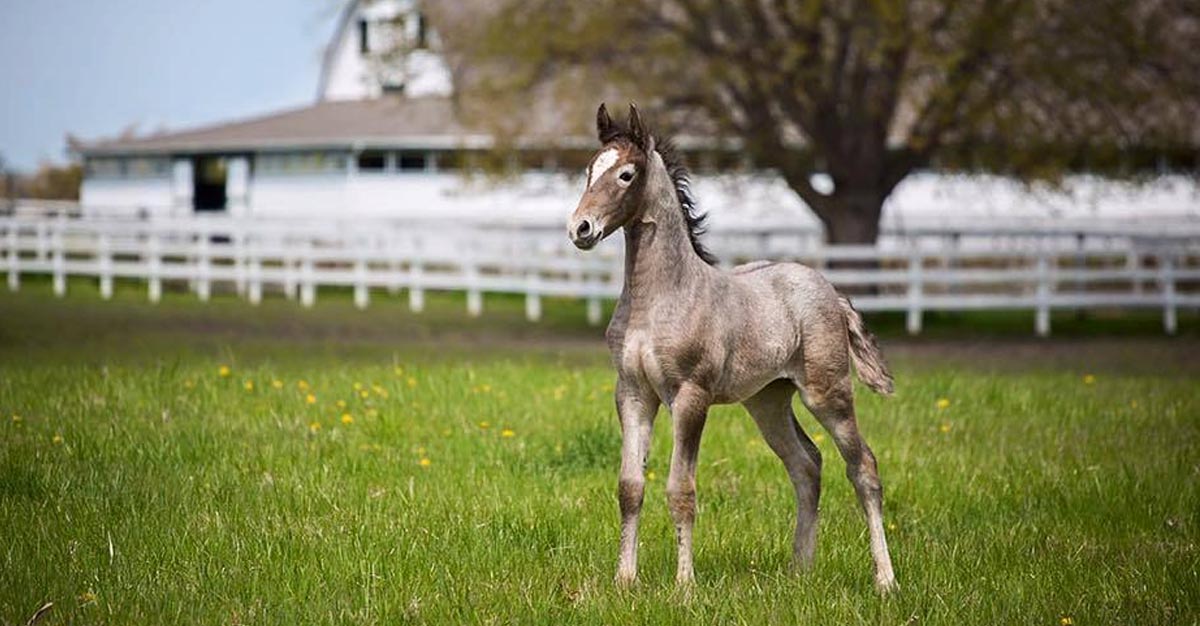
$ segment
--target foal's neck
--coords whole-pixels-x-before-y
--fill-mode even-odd
[[[695,282],[710,268],[695,252],[674,186],[660,156],[655,152],[651,155],[638,218],[625,229],[626,247],[624,289],[634,299],[652,298],[694,288]]]

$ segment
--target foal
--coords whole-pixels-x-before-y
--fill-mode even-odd
[[[822,455],[796,422],[791,403],[795,392],[836,442],[867,520],[877,588],[885,592],[896,585],[882,520],[882,492],[874,456],[858,432],[853,401],[851,360],[864,383],[878,393],[891,394],[893,378],[857,311],[820,274],[800,264],[759,261],[721,272],[699,240],[703,220],[690,193],[688,174],[670,145],[649,134],[632,104],[628,124],[615,123],[602,103],[596,116],[601,149],[589,164],[586,190],[567,227],[575,246],[586,251],[621,227],[625,232],[624,286],[605,336],[618,374],[614,393],[623,436],[618,494],[622,520],[617,581],[627,585],[637,577],[638,520],[643,500],[644,471],[653,423],[660,402],[668,407],[673,421],[674,444],[666,490],[678,546],[677,584],[693,581],[692,531],[695,514],[695,478],[698,450],[709,405],[740,402],[747,408],[770,447],[783,461],[795,490],[799,510],[793,545],[795,562],[804,569],[814,557]]]

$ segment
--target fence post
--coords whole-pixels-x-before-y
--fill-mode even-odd
[[[245,242],[246,230],[242,225],[242,218],[236,218],[231,224],[230,241],[234,257],[235,283],[235,289],[238,294],[245,296],[247,287],[247,264]]]
[[[301,305],[306,308],[310,308],[315,305],[316,297],[316,287],[315,283],[313,254],[314,252],[314,245],[311,238],[305,238],[305,244],[302,249],[303,253],[303,257],[301,260],[301,273],[300,296]]]
[[[367,283],[367,266],[365,258],[365,251],[362,245],[358,245],[356,257],[354,264],[355,283],[354,290],[354,303],[357,309],[365,309],[369,303],[369,291]]]
[[[161,299],[162,293],[160,236],[156,228],[151,224],[147,243],[148,283],[148,297],[151,303],[158,303]]]
[[[98,236],[97,249],[99,272],[99,289],[101,298],[107,300],[112,298],[113,294],[112,257],[111,251],[110,236],[106,230],[102,230]]]
[[[58,297],[65,296],[67,287],[66,280],[65,251],[65,240],[66,220],[65,215],[60,214],[55,224],[54,232],[52,233],[53,263],[53,292]]]
[[[246,246],[246,257],[248,265],[248,274],[247,297],[250,304],[257,305],[261,303],[263,290],[262,277],[262,260],[260,251],[255,248],[259,239],[256,237],[247,237],[243,241]]]
[[[295,259],[291,252],[292,247],[290,242],[294,239],[286,234],[279,238],[281,249],[281,253],[280,261],[283,274],[282,288],[286,299],[291,300],[296,298],[297,292],[296,265]]]
[[[414,238],[412,242],[412,258],[409,265],[409,307],[412,312],[419,313],[423,311],[425,303],[424,296],[424,274],[421,256],[423,249],[422,241],[418,238]]]
[[[8,269],[8,275],[7,280],[8,286],[11,291],[18,291],[20,284],[19,254],[18,247],[18,225],[15,219],[9,219],[8,224],[6,237]]]
[[[467,293],[467,306],[468,314],[472,317],[477,317],[482,313],[483,303],[482,293],[479,287],[479,270],[472,253],[473,247],[463,255],[464,259],[464,270],[466,275]]]
[[[196,254],[196,264],[194,270],[197,297],[203,302],[207,302],[211,294],[210,269],[210,236],[207,228],[199,228]]]
[[[526,278],[526,294],[525,311],[527,320],[533,322],[539,321],[542,316],[541,296],[540,291],[541,287],[540,274],[535,266],[527,269]]]
[[[922,326],[922,298],[923,294],[922,275],[923,258],[916,246],[910,243],[908,266],[908,291],[907,295],[908,303],[906,321],[906,329],[909,335],[916,335],[920,333]]]
[[[1163,317],[1164,331],[1169,335],[1174,335],[1177,331],[1177,304],[1176,287],[1174,277],[1174,259],[1170,253],[1161,254],[1159,261],[1160,271],[1160,279],[1163,297]]]
[[[585,287],[587,294],[586,310],[587,312],[587,321],[589,325],[596,326],[601,323],[602,309],[600,296],[601,282],[598,272],[590,272],[585,270],[583,274]]]
[[[1047,337],[1050,333],[1050,286],[1049,263],[1044,251],[1040,251],[1037,259],[1036,272],[1037,280],[1035,296],[1036,305],[1035,318],[1035,331],[1038,337]]]

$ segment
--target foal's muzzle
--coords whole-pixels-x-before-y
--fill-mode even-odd
[[[573,223],[568,226],[568,233],[569,237],[575,246],[583,250],[587,250],[593,248],[603,236],[603,229],[593,218],[584,218]]]

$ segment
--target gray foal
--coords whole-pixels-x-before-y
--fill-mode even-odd
[[[793,555],[799,568],[811,566],[815,549],[822,455],[796,421],[791,402],[795,392],[837,444],[867,520],[877,588],[885,592],[896,586],[882,519],[882,489],[873,454],[859,433],[854,408],[851,361],[865,385],[882,395],[892,393],[892,376],[857,311],[818,272],[797,263],[756,262],[721,271],[699,241],[703,220],[690,193],[688,175],[671,146],[649,133],[631,104],[628,125],[613,121],[602,104],[597,112],[597,130],[602,147],[589,164],[586,190],[567,227],[575,246],[586,251],[621,227],[625,233],[624,287],[605,335],[617,373],[615,396],[623,437],[618,494],[622,520],[617,581],[627,585],[637,577],[638,520],[644,494],[644,471],[654,418],[660,403],[668,406],[673,422],[674,443],[666,491],[678,541],[677,584],[693,582],[692,531],[695,514],[695,476],[699,445],[709,405],[740,402],[745,406],[772,450],[782,459],[795,489],[798,506]]]

